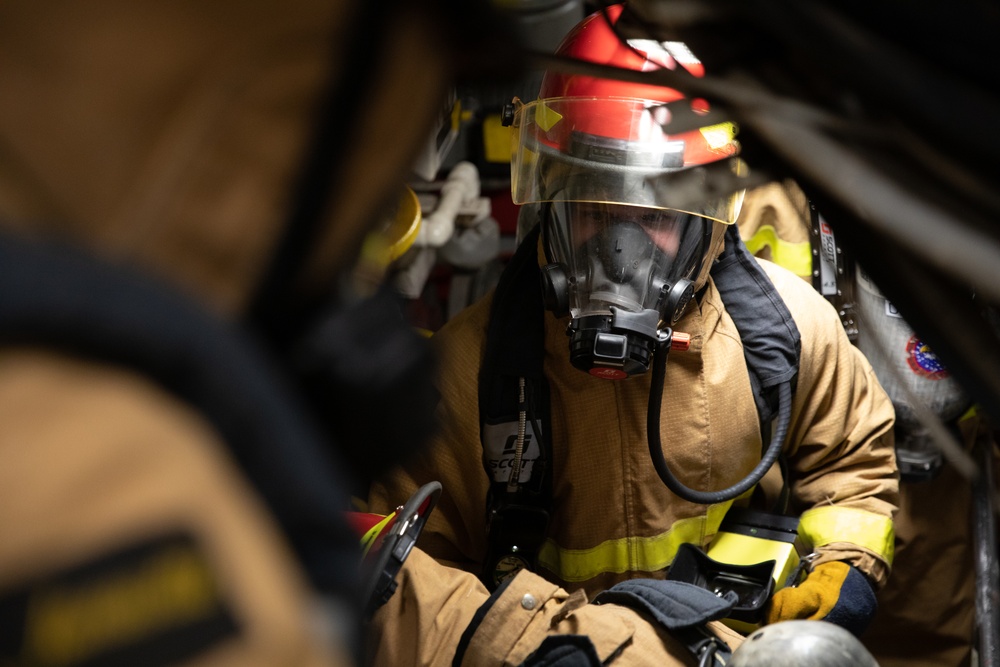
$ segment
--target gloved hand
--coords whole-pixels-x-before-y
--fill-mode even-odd
[[[797,586],[783,588],[773,595],[767,613],[767,623],[799,619],[814,620],[824,620],[838,625],[858,636],[867,628],[877,609],[875,593],[867,578],[859,570],[844,562],[836,561],[823,563],[815,567],[803,582]]]

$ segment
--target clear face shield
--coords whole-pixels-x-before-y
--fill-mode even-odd
[[[720,249],[724,230],[737,216],[743,192],[717,198],[708,197],[705,171],[693,168],[735,155],[734,129],[729,123],[671,135],[664,130],[670,112],[663,103],[637,99],[555,98],[518,106],[514,118],[514,148],[512,158],[512,194],[516,204],[540,204],[546,252],[551,263],[542,269],[545,305],[557,315],[571,315],[571,359],[576,366],[601,377],[618,378],[644,372],[663,328],[672,326],[682,315],[694,293],[707,279],[707,268]]]
[[[667,131],[671,116],[668,105],[660,102],[627,98],[553,98],[523,104],[516,100],[512,128],[512,198],[516,204],[564,201],[599,202],[649,208],[675,210],[705,217],[727,225],[735,222],[743,192],[716,197],[707,194],[716,189],[708,182],[705,169],[697,169],[736,155],[735,126],[727,122],[672,134]]]

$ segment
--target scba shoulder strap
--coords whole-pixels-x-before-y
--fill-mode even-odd
[[[193,407],[214,424],[238,464],[272,510],[316,588],[325,595],[355,597],[358,544],[342,516],[350,500],[332,453],[301,407],[289,381],[248,335],[200,308],[196,303],[142,272],[106,263],[75,247],[28,240],[0,232],[0,344],[41,346],[138,371]]]
[[[795,388],[801,351],[800,334],[789,310],[772,282],[755,258],[749,253],[735,224],[727,228],[725,248],[712,268],[711,275],[720,296],[740,335],[755,400],[762,424],[770,422],[777,414],[777,387],[786,383]]]
[[[492,590],[508,577],[523,568],[533,569],[547,530],[551,500],[549,467],[551,463],[548,386],[542,370],[544,350],[544,315],[537,258],[539,231],[538,226],[521,242],[495,288],[479,380],[479,403],[484,466],[491,482],[487,503],[488,551],[482,575],[485,584]]]
[[[544,314],[536,249],[541,225],[535,225],[521,242],[495,289],[479,381],[479,401],[484,465],[491,481],[487,505],[488,551],[482,579],[491,590],[522,567],[534,569],[547,529],[551,503],[550,471],[553,464],[550,437],[548,387],[542,367],[544,348]],[[800,357],[800,336],[791,314],[770,279],[744,245],[734,224],[727,230],[726,247],[712,269],[712,278],[743,340],[744,353],[765,440],[778,410],[778,388],[787,383],[794,389]]]

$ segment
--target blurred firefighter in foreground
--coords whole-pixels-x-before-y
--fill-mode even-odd
[[[109,0],[81,5],[62,1],[4,5],[0,12],[0,508],[0,663],[46,665],[165,664],[300,665],[352,664],[361,649],[357,540],[342,518],[354,485],[419,444],[430,430],[433,396],[427,384],[432,358],[401,317],[391,294],[361,294],[348,280],[364,238],[394,200],[457,68],[453,18],[435,2],[400,3],[393,12],[369,3],[184,2],[155,5]]]
[[[850,344],[831,305],[788,270],[751,258],[732,227],[740,197],[710,195],[699,178],[739,169],[731,124],[700,127],[695,121],[704,108],[668,88],[548,72],[537,100],[511,109],[516,145],[512,169],[514,199],[534,221],[494,292],[453,319],[433,337],[444,360],[440,376],[442,432],[426,455],[381,480],[371,493],[371,509],[386,512],[430,479],[442,482],[441,502],[424,529],[423,549],[442,563],[478,573],[493,593],[488,619],[495,634],[518,633],[524,594],[543,579],[606,602],[696,579],[677,573],[679,556],[708,546],[751,506],[773,509],[792,522],[791,541],[803,541],[810,554],[771,600],[739,585],[740,576],[714,578],[709,588],[730,602],[722,617],[745,602],[757,604],[758,622],[824,618],[860,634],[874,614],[874,592],[886,582],[892,560],[897,481],[892,440],[893,408],[863,356]],[[569,33],[557,53],[565,57],[640,70],[683,67],[697,77],[701,65],[682,45],[638,40],[625,43],[616,31],[621,5],[592,15]],[[764,475],[780,458],[788,493],[754,494]],[[672,115],[685,129],[673,132]]]
[[[973,527],[973,487],[956,466],[947,461],[917,412],[934,415],[969,452],[978,439],[990,439],[990,425],[948,371],[850,257],[850,250],[838,245],[834,231],[808,201],[802,189],[790,180],[757,188],[749,193],[738,223],[747,246],[758,255],[773,259],[811,283],[840,310],[842,326],[869,361],[893,402],[896,414],[895,441],[900,478],[900,509],[895,518],[896,550],[892,577],[879,595],[879,611],[862,640],[882,666],[955,667],[969,664],[976,641],[976,570],[973,564],[977,545]]]

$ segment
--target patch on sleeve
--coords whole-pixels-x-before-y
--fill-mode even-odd
[[[237,633],[237,626],[223,599],[210,564],[191,535],[174,533],[104,553],[80,565],[50,573],[22,587],[0,593],[0,664],[39,667],[76,667],[120,665],[164,666],[188,658]]]
[[[948,378],[950,374],[930,348],[915,335],[909,338],[906,345],[907,363],[912,371],[919,376],[934,380],[939,380]]]

